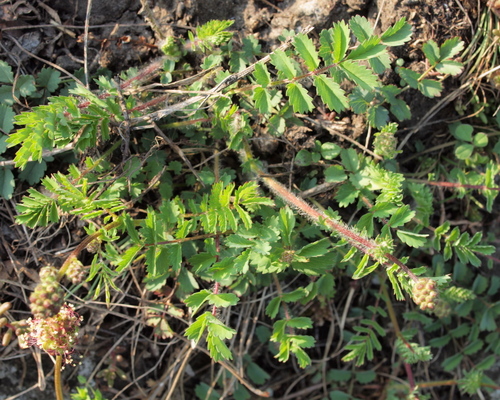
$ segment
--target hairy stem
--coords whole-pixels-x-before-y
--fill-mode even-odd
[[[346,240],[353,246],[382,264],[389,266],[396,263],[414,282],[418,279],[403,262],[391,254],[386,253],[376,252],[381,247],[375,240],[365,237],[359,234],[345,224],[330,217],[323,212],[315,208],[302,199],[296,196],[285,187],[269,176],[263,171],[258,162],[254,158],[248,143],[244,143],[243,149],[240,152],[240,157],[250,171],[277,196],[308,219],[317,224],[325,226]],[[377,257],[374,255],[377,253],[381,254]]]

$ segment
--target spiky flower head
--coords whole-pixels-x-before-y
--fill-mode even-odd
[[[394,136],[398,129],[398,125],[394,123],[390,123],[383,127],[381,131],[375,134],[375,138],[373,144],[374,148],[374,152],[379,155],[385,159],[393,159],[397,154],[402,152],[397,150],[397,145],[398,143],[396,137]]]
[[[412,296],[415,303],[423,310],[431,310],[435,309],[438,295],[437,286],[435,281],[429,278],[421,277],[414,283]]]
[[[76,313],[72,304],[65,303],[57,314],[51,317],[45,318],[35,318],[28,319],[28,331],[20,337],[28,345],[35,345],[49,354],[55,356],[59,355],[64,357],[66,363],[72,363],[71,355],[77,340],[80,324],[83,318]]]
[[[80,283],[83,282],[86,276],[86,270],[82,263],[75,257],[71,259],[65,274],[70,281],[75,285]]]
[[[46,266],[41,269],[39,274],[41,280],[35,288],[33,292],[30,296],[30,308],[35,318],[43,318],[50,317],[58,313],[64,301],[64,290],[59,284],[57,277],[58,270],[54,267],[50,266]]]

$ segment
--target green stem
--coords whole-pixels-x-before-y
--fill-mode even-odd
[[[62,362],[63,360],[62,355],[56,355],[56,360],[54,378],[54,384],[56,395],[56,400],[63,400],[62,380],[61,379]]]

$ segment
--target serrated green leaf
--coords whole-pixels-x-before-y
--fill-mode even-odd
[[[226,307],[233,306],[237,304],[239,300],[237,296],[233,293],[222,293],[218,294],[210,294],[207,298],[208,303],[215,306],[220,307]]]
[[[8,146],[7,147],[7,142],[8,136],[6,135],[0,134],[0,154],[3,154],[6,150]]]
[[[28,189],[29,196],[24,196],[21,203],[16,206],[16,208],[20,214],[16,216],[16,221],[21,224],[24,224],[31,228],[38,226],[46,226],[50,223],[56,223],[59,219],[59,215],[56,201],[54,198],[44,195],[33,189]]]
[[[200,383],[195,386],[195,393],[197,397],[197,399],[210,400],[220,400],[222,397],[220,393],[211,386],[203,382]]]
[[[426,244],[427,240],[428,234],[418,234],[413,232],[400,230],[397,230],[397,235],[402,242],[412,247],[417,248],[422,246]]]
[[[416,72],[406,68],[400,67],[395,69],[397,70],[396,71],[405,82],[412,88],[416,89],[418,88],[420,75]]]
[[[495,364],[497,357],[495,354],[490,354],[481,360],[479,363],[475,364],[474,368],[478,370],[488,370]]]
[[[231,360],[233,357],[231,352],[225,343],[219,337],[210,335],[207,338],[207,347],[213,360],[216,362],[223,360]]]
[[[336,112],[340,112],[344,110],[349,107],[349,101],[345,95],[345,91],[332,79],[322,74],[314,77],[314,85],[316,88],[318,94],[321,98],[328,106],[331,110],[335,110]]]
[[[268,91],[268,90],[260,87],[256,87],[252,95],[252,99],[255,101],[255,105],[259,110],[262,114],[270,114],[271,112],[271,96]]]
[[[304,368],[305,368],[311,364],[311,359],[303,349],[299,347],[295,347],[290,350],[294,353],[296,357],[299,364],[299,367]]]
[[[282,239],[284,245],[290,247],[292,244],[292,236],[294,232],[294,228],[296,223],[296,220],[293,212],[289,207],[285,207],[280,209],[279,218],[279,227]]]
[[[0,83],[13,83],[14,79],[14,75],[11,66],[4,61],[0,61]]]
[[[294,112],[301,113],[307,112],[311,111],[314,107],[312,102],[312,98],[308,95],[307,91],[301,84],[297,83],[289,83],[286,90],[286,94],[289,98],[290,104],[292,105]]]
[[[471,343],[466,346],[463,350],[463,354],[468,355],[474,354],[476,353],[483,348],[484,342],[480,339],[476,339]]]
[[[372,382],[376,379],[377,375],[375,371],[370,370],[366,371],[363,371],[355,372],[355,380],[361,384],[366,384]]]
[[[355,62],[351,60],[347,60],[340,63],[339,66],[348,77],[356,83],[362,88],[369,91],[380,85],[377,76],[371,71],[366,67]]]
[[[441,60],[443,60],[448,59],[453,57],[459,53],[464,49],[464,43],[465,42],[461,41],[459,37],[453,37],[455,38],[447,39],[440,47],[440,54]]]
[[[389,113],[387,109],[381,105],[376,105],[368,108],[368,114],[367,118],[371,126],[380,129],[384,127],[388,122],[389,120]]]
[[[19,95],[23,97],[27,97],[31,95],[36,92],[35,81],[32,75],[24,75],[18,77],[15,83],[15,90],[19,92]]]
[[[210,313],[206,316],[207,328],[210,334],[215,337],[219,338],[223,340],[232,338],[236,332],[234,329],[230,328],[223,324],[223,322],[218,319]]]
[[[299,300],[304,298],[308,294],[306,290],[303,288],[297,288],[297,289],[291,292],[286,293],[282,294],[281,298],[283,302],[289,303],[292,302],[296,302]]]
[[[328,379],[334,382],[345,382],[349,381],[352,377],[352,371],[348,370],[340,369],[330,369],[327,373],[327,379]]]
[[[377,36],[373,36],[361,42],[354,50],[352,50],[349,54],[347,58],[349,60],[366,60],[372,58],[377,57],[385,53],[386,45],[380,43],[380,38]]]
[[[239,248],[253,247],[256,243],[255,240],[253,240],[247,239],[239,235],[234,234],[227,237],[225,242],[228,247]]]
[[[325,65],[330,65],[335,62],[334,59],[334,54],[336,42],[335,43],[333,29],[326,30],[322,30],[320,33],[320,37],[319,42],[320,40],[319,56],[323,58]]]
[[[142,250],[143,246],[141,245],[136,245],[129,247],[122,255],[122,256],[116,264],[117,265],[116,272],[120,273],[121,272],[132,264],[138,253]]]
[[[271,318],[275,318],[279,311],[279,310],[281,303],[281,298],[279,297],[275,297],[275,298],[271,300],[266,308],[265,313]]]
[[[249,379],[254,383],[258,385],[262,385],[272,376],[267,373],[267,372],[254,362],[249,362],[246,368],[246,373]]]
[[[340,207],[345,207],[354,202],[359,196],[360,192],[357,188],[353,186],[351,182],[348,181],[340,186],[340,187],[335,195],[335,199],[339,202]]]
[[[45,88],[51,93],[55,91],[58,87],[61,81],[60,77],[61,73],[59,71],[52,68],[47,68],[43,67],[36,79],[37,84],[43,88]]]
[[[449,335],[445,335],[440,337],[430,339],[428,343],[429,343],[430,346],[438,348],[441,348],[448,344],[451,340],[451,336]]]
[[[299,256],[308,258],[321,256],[326,254],[331,245],[331,244],[328,238],[324,238],[317,241],[306,245],[295,253]]]
[[[495,312],[494,312],[493,308],[489,307],[491,308],[486,308],[481,318],[479,329],[482,331],[495,331],[497,328],[496,317],[497,317]]]
[[[463,354],[459,353],[457,353],[445,359],[441,364],[441,365],[445,371],[450,372],[456,368],[461,362],[463,358]]]
[[[391,60],[388,52],[384,52],[384,53],[375,58],[371,58],[368,60],[370,65],[370,66],[375,73],[379,75],[383,74],[386,70],[391,68]]]
[[[348,25],[343,21],[339,21],[333,25],[333,30],[332,34],[333,40],[333,62],[337,63],[341,61],[345,56],[347,49],[348,49],[350,33]]]
[[[354,149],[350,148],[348,149],[343,149],[341,152],[342,165],[349,171],[354,172],[358,171],[360,164],[359,158],[357,153]]]
[[[361,42],[366,40],[373,35],[373,28],[370,23],[366,18],[362,16],[356,15],[348,22],[350,26],[357,39]]]
[[[185,334],[187,338],[196,342],[200,340],[204,333],[206,328],[206,319],[209,314],[211,313],[207,312],[198,317],[186,330]]]
[[[287,79],[292,80],[297,76],[297,72],[291,60],[284,51],[278,49],[270,54],[271,61],[278,71],[284,74]]]
[[[261,64],[262,63],[259,63],[255,64],[255,69],[253,73],[253,75],[255,79],[258,84],[264,87],[267,87],[271,81],[271,77],[265,65]]]
[[[390,103],[390,110],[393,115],[400,121],[403,121],[411,118],[411,112],[410,108],[403,99],[395,99],[394,101]]]
[[[43,160],[40,162],[35,162],[35,161],[27,163],[25,168],[19,173],[19,179],[27,182],[31,185],[34,185],[40,181],[43,177],[47,168],[47,163]]]
[[[14,127],[14,116],[16,115],[11,106],[4,104],[0,104],[0,128],[4,133],[8,134]]]
[[[15,185],[14,176],[11,170],[5,167],[0,167],[0,196],[7,200],[11,199],[14,189]]]
[[[328,167],[324,172],[326,182],[342,182],[347,179],[347,176],[342,166],[338,165]]]
[[[404,205],[396,210],[396,211],[392,216],[389,221],[389,225],[394,228],[400,226],[401,226],[408,222],[414,217],[416,211],[412,211],[408,205]]]
[[[194,267],[194,271],[198,274],[202,273],[212,266],[212,265],[217,259],[217,257],[211,254],[207,253],[198,253],[189,258],[188,262]]]
[[[425,80],[420,81],[418,86],[418,90],[427,97],[433,98],[434,97],[438,97],[440,96],[443,89],[442,83],[438,81],[427,79],[423,79]]]
[[[434,40],[429,40],[429,41],[423,44],[422,49],[426,57],[431,65],[434,66],[439,62],[441,58],[440,55],[440,50],[437,44]]]
[[[460,62],[452,60],[444,60],[440,62],[435,66],[435,67],[437,71],[443,74],[449,74],[453,76],[460,74],[463,70],[464,65]]]
[[[407,42],[411,39],[412,31],[411,25],[406,22],[406,18],[404,16],[392,26],[387,29],[381,36],[382,42],[388,45],[393,46],[398,46],[403,44]]]
[[[234,207],[238,214],[244,225],[247,229],[251,228],[252,224],[252,220],[250,214],[243,209],[239,204],[234,204]]]
[[[298,33],[294,38],[294,47],[301,57],[309,71],[314,71],[319,65],[320,59],[319,61],[318,53],[312,40],[306,35],[302,33]]]
[[[286,324],[288,327],[300,329],[307,329],[313,327],[312,322],[310,318],[306,317],[295,317],[286,321]]]
[[[369,266],[368,265],[370,258],[369,254],[365,254],[356,267],[356,269],[352,277],[352,279],[356,280],[360,279],[374,271],[378,266],[378,263],[375,263]]]
[[[208,298],[211,294],[209,291],[204,289],[198,292],[194,293],[187,297],[184,301],[187,306],[193,309],[193,313],[197,313],[195,312],[206,302]],[[198,319],[202,317],[201,315]]]

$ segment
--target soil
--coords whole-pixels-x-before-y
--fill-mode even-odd
[[[365,16],[382,31],[404,16],[414,28],[413,40],[393,53],[394,59],[402,58],[410,68],[425,68],[420,50],[422,43],[430,39],[440,43],[456,35],[469,42],[471,34],[471,26],[477,22],[477,3],[472,0],[458,2],[454,0],[207,0],[200,1],[192,0],[94,0],[87,19],[87,2],[82,0],[21,0],[16,2],[1,2],[0,7],[0,27],[2,31],[0,58],[29,74],[37,73],[48,61],[70,72],[82,68],[85,52],[84,26],[87,20],[89,27],[87,54],[90,72],[105,68],[116,74],[130,67],[142,65],[159,56],[157,46],[165,36],[185,36],[189,29],[212,19],[229,19],[234,21],[232,28],[236,36],[254,35],[260,42],[266,52],[277,46],[279,36],[286,30],[296,30],[309,25],[314,26],[316,33],[336,21],[349,19],[355,15]],[[38,382],[38,369],[30,352],[20,353],[11,345],[0,350],[0,399],[34,399],[53,398],[50,374],[53,365],[44,355],[44,372],[48,374],[46,391],[42,392],[32,387]],[[402,128],[414,126],[439,99],[424,98],[413,93],[407,100],[413,113],[413,119],[404,123]],[[156,381],[152,379],[118,398],[145,399],[156,390]],[[138,356],[152,369],[162,350],[153,342],[138,351]],[[364,130],[364,120],[346,118],[344,134],[358,137]],[[92,370],[109,348],[94,347],[88,354],[93,363],[80,368],[77,373],[88,376],[83,367]],[[83,334],[90,339],[94,335],[116,334],[120,329],[105,323],[97,333],[89,327]],[[116,364],[125,370],[137,360],[120,358],[120,348],[114,354]],[[15,278],[14,268],[6,263],[2,267],[2,279],[10,280]],[[20,229],[5,228],[4,237],[25,235]],[[311,132],[290,132],[289,140],[301,140]],[[428,135],[430,128],[435,135],[441,129],[433,124],[432,128],[422,127],[419,135]],[[287,390],[277,380],[273,387],[276,393],[283,393]],[[75,387],[75,371],[69,373],[66,382]],[[93,326],[99,326],[98,316],[89,315],[90,321],[94,317]],[[452,90],[461,83],[451,81],[447,90]],[[275,366],[285,370],[276,377],[285,378],[286,366]],[[453,112],[445,108],[440,117]],[[8,260],[7,255],[0,250],[1,259]],[[105,394],[110,399],[115,393],[111,391]],[[161,372],[154,375],[160,381]],[[101,389],[106,386],[101,378]],[[63,26],[55,27],[54,22]],[[277,365],[273,360],[269,365]]]

